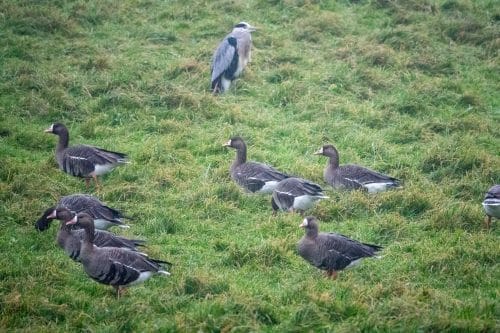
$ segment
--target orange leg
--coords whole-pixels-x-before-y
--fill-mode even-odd
[[[488,215],[487,215],[485,220],[486,228],[489,229],[490,229],[491,221],[492,217]]]
[[[120,286],[114,286],[116,293],[116,298],[119,299],[123,294],[125,290],[126,289]]]
[[[100,189],[100,184],[96,175],[92,175],[93,178],[96,185],[96,188],[98,192]]]
[[[330,279],[335,280],[337,277],[337,272],[333,270],[329,271],[326,272],[327,277],[332,278]]]

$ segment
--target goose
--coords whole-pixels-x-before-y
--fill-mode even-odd
[[[49,216],[57,219],[61,221],[56,240],[57,244],[63,249],[70,258],[76,261],[80,260],[81,245],[85,232],[83,229],[73,229],[64,222],[70,220],[77,214],[63,207],[59,207],[52,212]],[[132,251],[137,251],[137,246],[144,246],[145,241],[141,240],[131,239],[115,235],[109,232],[101,230],[95,230],[94,235],[94,244],[99,247],[109,247],[109,246],[129,249]]]
[[[336,279],[338,271],[357,265],[362,258],[375,256],[377,252],[381,250],[381,246],[358,242],[343,235],[335,233],[319,233],[319,228],[317,219],[313,216],[307,216],[299,226],[305,229],[305,234],[297,245],[297,249],[300,256],[312,265],[322,270],[326,270],[326,276]]]
[[[332,145],[329,144],[324,146],[314,153],[316,155],[323,155],[329,157],[329,161],[324,171],[324,181],[337,189],[346,189],[350,190],[357,189],[364,189],[369,193],[373,193],[385,191],[391,188],[400,188],[400,180],[355,164],[351,164],[339,166],[339,155],[337,149]]]
[[[127,155],[122,153],[110,151],[104,149],[86,145],[79,145],[68,147],[69,141],[69,132],[65,125],[58,123],[54,123],[44,132],[54,134],[60,137],[56,149],[56,159],[60,169],[69,174],[76,177],[85,178],[87,188],[92,177],[97,187],[99,187],[99,183],[97,177],[107,173],[117,166],[128,162]]]
[[[496,184],[490,188],[486,194],[483,203],[482,201],[483,208],[486,214],[486,226],[489,230],[491,224],[492,216],[500,220],[500,184]]]
[[[249,192],[270,194],[280,181],[289,177],[289,176],[266,164],[250,161],[247,162],[247,148],[243,138],[235,136],[222,146],[224,146],[236,149],[237,152],[235,160],[231,166],[230,173],[233,180],[241,187]]]
[[[251,32],[255,31],[256,28],[245,22],[241,22],[235,25],[231,33],[227,35],[224,39],[218,46],[213,55],[211,70],[211,86],[213,94],[222,93],[228,90],[232,82],[240,75],[247,65],[251,57],[251,49],[252,43]]]
[[[61,197],[55,206],[47,208],[43,214],[36,223],[37,230],[42,231],[48,228],[52,219],[47,217],[59,206],[65,207],[77,213],[86,212],[94,219],[94,225],[96,229],[103,230],[107,230],[114,226],[121,228],[131,228],[123,222],[122,219],[132,219],[118,210],[107,206],[94,196],[86,194],[77,193]]]
[[[324,195],[322,189],[319,185],[305,179],[290,177],[279,182],[272,194],[271,204],[274,212],[278,210],[287,211],[297,211],[301,213],[310,208],[319,200],[328,198],[328,196]]]
[[[149,258],[143,254],[122,248],[112,247],[98,247],[94,245],[95,240],[94,225],[91,216],[85,213],[80,213],[64,223],[67,225],[74,225],[83,229],[84,233],[79,257],[84,270],[89,277],[100,283],[110,285],[115,289],[117,298],[119,298],[124,288],[133,285],[144,282],[155,274],[170,275],[169,272],[163,269],[162,264],[172,265],[168,262]]]
[[[44,213],[35,224],[37,230],[42,231],[48,228],[52,219],[47,217],[58,207],[65,207],[77,213],[82,212],[88,213],[94,220],[95,229],[106,230],[113,226],[116,226],[120,228],[129,228],[129,226],[123,223],[122,219],[131,219],[130,217],[126,216],[121,212],[104,204],[94,196],[85,194],[73,194],[71,195],[61,197],[55,206],[47,208]]]

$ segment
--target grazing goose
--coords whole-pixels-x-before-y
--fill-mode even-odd
[[[492,216],[500,220],[500,183],[491,187],[486,194],[483,202],[482,203],[485,212],[487,216],[486,219],[486,226],[489,230],[491,224]]]
[[[252,43],[251,32],[255,31],[255,28],[245,22],[241,22],[235,25],[231,33],[227,35],[214,52],[211,69],[211,86],[213,94],[222,93],[229,89],[231,82],[237,78],[242,72],[250,60],[251,56],[251,49]]]
[[[164,264],[172,265],[165,261],[152,259],[138,252],[134,252],[126,249],[114,247],[98,247],[94,245],[95,238],[94,225],[91,216],[85,213],[80,213],[67,222],[66,220],[66,225],[74,225],[81,228],[85,231],[81,247],[80,256],[80,260],[87,275],[99,283],[110,285],[115,288],[117,298],[119,298],[123,288],[143,282],[151,277],[155,273],[166,275],[171,275],[160,266]]]
[[[325,145],[313,154],[318,155],[323,155],[329,157],[329,161],[326,168],[324,170],[324,180],[335,188],[340,189],[346,189],[350,190],[357,189],[363,189],[368,191],[368,193],[374,193],[384,191],[390,188],[396,188],[400,187],[400,180],[394,178],[355,164],[351,164],[339,166],[339,155],[337,149],[332,145]]]
[[[90,178],[93,178],[97,187],[99,187],[99,183],[97,177],[107,173],[117,166],[122,164],[127,163],[127,155],[122,153],[115,152],[91,146],[83,145],[79,145],[68,147],[69,141],[69,133],[65,125],[58,123],[53,123],[45,132],[54,134],[59,136],[59,141],[56,147],[56,159],[60,169],[73,176],[84,178],[88,188]]]
[[[271,203],[274,213],[278,210],[287,211],[298,211],[302,213],[313,206],[317,200],[329,198],[325,196],[322,189],[319,185],[304,179],[292,177],[280,181],[274,191],[273,190]]]
[[[373,257],[382,247],[375,245],[358,242],[340,234],[332,233],[318,233],[319,229],[317,220],[313,215],[305,218],[300,226],[304,228],[306,233],[298,243],[298,254],[312,265],[322,270],[325,270],[328,277],[335,279],[337,276],[337,271],[353,266],[359,263],[362,258],[367,257]]]
[[[42,216],[36,223],[37,230],[42,231],[49,227],[51,220],[53,220],[47,217],[58,207],[65,207],[68,209],[77,213],[84,212],[88,213],[94,220],[95,229],[106,230],[113,226],[116,226],[122,228],[129,228],[129,226],[123,223],[121,219],[132,219],[124,215],[119,211],[105,205],[98,199],[92,195],[80,194],[73,194],[61,198],[56,205],[47,209]]]
[[[254,193],[266,193],[270,194],[280,181],[289,177],[289,176],[279,171],[268,165],[262,163],[249,161],[247,163],[247,148],[245,143],[241,137],[232,137],[224,146],[236,149],[237,153],[235,160],[231,166],[230,171],[232,179],[239,185],[248,191]]]
[[[77,214],[63,207],[59,207],[49,215],[52,218],[56,218],[61,221],[56,240],[58,245],[65,251],[70,258],[79,262],[81,245],[85,232],[83,229],[73,229],[64,222],[70,220]],[[94,235],[94,244],[99,247],[109,247],[109,246],[129,249],[132,251],[137,251],[137,246],[142,246],[145,242],[142,240],[129,239],[115,235],[109,232],[101,230],[95,230]]]

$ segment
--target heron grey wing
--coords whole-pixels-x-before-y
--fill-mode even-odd
[[[229,40],[229,38],[232,38],[235,44],[235,38],[228,37],[221,42],[215,52],[213,57],[212,68],[212,74],[211,78],[212,82],[218,78],[222,74],[230,67],[234,56],[236,52],[236,44],[232,45]]]

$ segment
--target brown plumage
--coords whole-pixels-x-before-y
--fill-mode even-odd
[[[231,178],[240,186],[246,190],[253,193],[265,193],[270,194],[280,181],[289,177],[289,176],[266,164],[251,161],[247,161],[247,148],[244,140],[240,137],[233,137],[228,142],[223,145],[237,150],[236,158],[230,168]]]
[[[114,287],[116,291],[116,296],[119,297],[123,288],[132,285],[143,282],[148,279],[154,274],[171,275],[162,268],[162,264],[171,264],[167,262],[150,258],[138,252],[134,252],[126,249],[113,247],[100,247],[94,246],[94,225],[91,217],[85,213],[81,213],[65,223],[68,225],[75,225],[84,229],[85,233],[82,243],[80,255],[80,259],[84,269],[88,276],[100,283],[110,285]]]
[[[324,180],[334,188],[351,190],[356,189],[362,189],[372,193],[384,191],[390,188],[395,188],[400,187],[400,180],[395,178],[355,164],[339,165],[339,155],[337,149],[332,145],[325,145],[313,154],[322,155],[329,157],[329,161],[324,171]]]
[[[94,196],[85,194],[75,194],[61,197],[55,206],[47,208],[43,215],[38,220],[35,225],[37,230],[42,231],[48,228],[53,218],[49,218],[57,207],[64,207],[77,213],[84,212],[88,213],[94,220],[95,229],[106,230],[113,226],[116,226],[122,228],[129,228],[129,226],[123,223],[122,219],[131,219],[130,217],[126,216],[121,212],[104,204]]]
[[[358,242],[343,235],[334,233],[319,233],[319,227],[316,217],[310,216],[305,218],[300,226],[305,228],[306,234],[298,243],[298,254],[312,265],[322,270],[325,270],[328,276],[335,279],[338,271],[357,264],[362,258],[375,256],[376,252],[382,249],[381,246]]]
[[[69,147],[69,133],[65,125],[58,123],[54,123],[45,132],[54,134],[59,136],[59,140],[56,149],[56,159],[60,169],[73,176],[84,178],[88,187],[90,178],[94,179],[96,186],[100,186],[97,177],[109,172],[115,167],[122,164],[127,163],[127,155],[122,153],[110,151],[104,149],[86,145],[78,145]]]
[[[70,258],[76,261],[80,260],[81,245],[85,234],[84,229],[73,229],[64,222],[70,220],[77,214],[63,207],[59,207],[47,216],[50,218],[56,218],[61,221],[56,240],[57,244],[63,249]],[[130,239],[115,235],[109,232],[101,230],[94,230],[94,244],[99,247],[114,247],[125,248],[133,251],[137,251],[137,247],[142,245],[146,242],[142,240]]]

